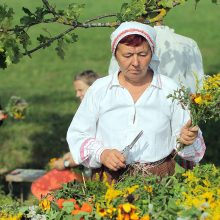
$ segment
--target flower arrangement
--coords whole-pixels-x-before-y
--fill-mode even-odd
[[[182,85],[179,89],[175,90],[174,93],[169,95],[168,98],[172,98],[173,101],[177,101],[184,109],[188,109],[190,112],[192,122],[192,126],[194,126],[198,125],[202,122],[205,122],[210,119],[218,120],[220,117],[220,73],[209,76],[207,75],[204,79],[202,88],[199,88],[197,79],[196,74],[194,74],[196,79],[196,86],[197,88],[195,93],[191,93],[187,88]]]
[[[25,100],[21,98],[16,96],[12,96],[9,100],[9,101],[4,111],[3,112],[5,120],[9,116],[14,119],[19,120],[24,119],[25,117],[26,112],[28,105],[28,104]]]
[[[191,171],[187,171],[182,173],[178,172],[173,176],[167,177],[161,180],[157,176],[142,177],[141,175],[135,176],[128,176],[118,183],[109,184],[105,179],[102,181],[89,181],[82,183],[72,182],[64,185],[63,188],[54,192],[48,197],[43,198],[38,205],[29,207],[22,207],[17,211],[22,214],[22,219],[57,219],[64,220],[68,219],[91,220],[108,220],[112,219],[117,220],[163,220],[168,219],[172,220],[181,219],[216,220],[220,219],[220,170],[211,164],[197,166]],[[5,210],[0,208],[0,214]]]

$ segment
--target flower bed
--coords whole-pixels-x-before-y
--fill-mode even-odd
[[[156,219],[154,220],[167,219],[176,219],[180,220],[187,219],[220,220],[220,170],[213,165],[201,165],[196,167],[191,171],[187,171],[183,173],[177,173],[173,176],[165,178],[161,180],[154,176],[144,178],[140,176],[127,176],[120,182],[116,184],[109,184],[104,180],[103,182],[97,181],[89,181],[82,183],[69,183],[64,185],[62,189],[57,191],[40,201],[39,205],[30,207],[21,206],[15,209],[15,206],[11,207],[14,213],[10,212],[9,205],[4,210],[4,205],[1,206],[0,213],[0,220],[11,219],[15,220],[20,219],[62,219],[66,220],[71,219],[88,220],[92,219],[141,220]]]

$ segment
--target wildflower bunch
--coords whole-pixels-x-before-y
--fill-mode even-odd
[[[16,96],[12,96],[9,101],[4,111],[4,114],[9,116],[17,120],[20,120],[25,118],[26,111],[28,106],[28,104],[25,100],[21,98]]]
[[[197,125],[201,122],[205,122],[210,119],[218,120],[220,117],[220,73],[214,75],[205,77],[203,83],[203,85],[200,89],[198,86],[198,80],[196,80],[196,86],[197,88],[195,93],[191,93],[189,89],[188,89],[182,85],[179,89],[175,90],[174,93],[169,95],[168,98],[172,98],[173,102],[175,100],[181,105],[183,109],[185,109],[189,110],[191,116],[192,124],[193,126]]]

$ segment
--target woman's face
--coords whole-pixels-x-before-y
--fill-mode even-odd
[[[116,58],[120,67],[120,69],[125,78],[126,78],[130,81],[137,82],[141,81],[146,76],[149,64],[151,60],[152,56],[151,50],[147,42],[144,41],[140,46],[128,46],[124,44],[119,44],[116,51]]]
[[[84,82],[81,80],[75,80],[77,81],[73,81],[73,83],[74,89],[76,93],[76,97],[80,99],[81,102],[82,100],[83,99],[86,92],[89,87],[89,85],[88,85]]]

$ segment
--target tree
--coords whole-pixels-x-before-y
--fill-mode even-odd
[[[57,9],[56,6],[51,3],[47,0],[42,0],[42,7],[36,7],[35,11],[31,11],[30,9],[23,7],[24,16],[21,17],[19,24],[12,25],[14,12],[13,9],[5,5],[0,5],[0,68],[5,68],[10,64],[19,62],[22,57],[27,55],[31,58],[31,54],[40,49],[48,47],[55,42],[57,43],[56,50],[57,54],[63,59],[65,54],[64,45],[73,43],[77,41],[78,37],[74,32],[75,29],[80,28],[107,27],[113,27],[117,26],[124,21],[136,20],[147,24],[151,24],[156,22],[162,20],[169,10],[187,1],[188,0],[131,0],[131,2],[122,4],[120,11],[113,14],[102,15],[85,20],[80,19],[81,14],[85,6],[84,4],[70,3],[66,9]],[[33,39],[29,34],[29,31],[37,26],[42,24],[48,24],[47,34],[41,34],[36,37],[38,43],[37,47],[32,45]],[[51,24],[55,24],[63,26],[66,28],[64,31],[54,36],[51,35],[49,29]],[[99,21],[106,18],[109,19],[113,17],[114,21],[104,22]],[[217,0],[211,0],[211,2],[217,4]],[[201,0],[195,0],[195,8],[197,3]]]

